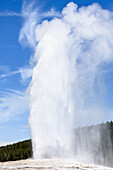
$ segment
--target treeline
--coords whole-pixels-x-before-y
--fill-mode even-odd
[[[110,122],[104,123],[97,125],[79,128],[75,129],[73,135],[73,141],[72,145],[75,157],[77,159],[81,161],[91,162],[93,163],[105,165],[109,166],[113,166],[113,123],[112,121]],[[0,161],[2,162],[9,161],[13,161],[30,158],[32,157],[32,145],[31,140],[25,140],[27,141],[20,142],[10,145],[0,147]],[[85,159],[86,157],[86,161]]]
[[[26,141],[16,143],[14,144],[0,147],[0,160],[1,162],[10,161],[14,161],[24,159],[30,158],[32,155],[32,147],[31,140],[24,140]]]

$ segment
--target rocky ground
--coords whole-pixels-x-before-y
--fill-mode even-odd
[[[74,160],[57,159],[44,159],[42,160],[25,160],[10,162],[0,163],[0,170],[77,170],[75,169],[82,170],[88,170],[86,169],[91,170],[89,169],[94,170],[113,170],[113,168],[104,167],[90,164],[82,163],[75,162]]]

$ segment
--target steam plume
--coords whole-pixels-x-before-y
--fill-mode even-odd
[[[100,73],[102,73],[103,67],[112,63],[113,61],[113,19],[113,15],[110,11],[102,9],[100,5],[96,4],[93,4],[87,7],[78,8],[77,5],[71,2],[62,10],[61,15],[56,16],[51,19],[45,20],[39,24],[33,25],[33,31],[35,29],[35,39],[35,53],[32,59],[35,64],[33,71],[32,80],[30,86],[30,118],[29,118],[31,129],[33,148],[33,154],[34,158],[55,157],[73,157],[73,148],[71,148],[71,138],[70,131],[77,125],[84,121],[86,123],[96,121],[101,117],[100,112],[102,112],[98,98],[101,94],[100,85]],[[93,115],[94,109],[97,111]],[[21,40],[23,35],[21,31]],[[35,11],[35,17],[36,15],[36,9]],[[95,109],[98,108],[98,111]]]

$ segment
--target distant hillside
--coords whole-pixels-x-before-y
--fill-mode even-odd
[[[75,129],[73,135],[74,136],[72,146],[73,144],[73,150],[75,154],[76,157],[80,155],[81,156],[85,153],[88,160],[93,157],[94,163],[105,165],[113,166],[113,122],[111,121],[112,122],[103,123],[98,125],[85,127]],[[12,161],[30,158],[32,157],[32,147],[31,140],[25,140],[27,141],[20,142],[10,145],[0,147],[0,161],[3,162],[8,161]],[[89,155],[89,159],[88,157]]]
[[[32,147],[31,140],[24,140],[26,141],[16,143],[14,144],[0,147],[0,160],[1,162],[10,161],[14,161],[24,159],[30,158],[32,155]]]

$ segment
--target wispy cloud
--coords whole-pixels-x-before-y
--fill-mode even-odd
[[[23,3],[22,12],[23,22],[23,26],[20,32],[19,39],[19,43],[20,41],[22,45],[25,46],[30,45],[31,47],[35,47],[36,42],[35,39],[35,34],[34,34],[37,23],[38,22],[42,21],[41,20],[41,17],[39,12],[37,11],[40,9],[34,9],[34,3],[28,5],[25,3]],[[39,13],[38,17],[37,14],[37,13]]]
[[[46,18],[47,16],[47,18],[50,17],[61,17],[61,14],[59,13],[60,12],[55,9],[56,8],[51,8],[50,11],[48,11],[44,13],[42,13],[42,18]]]
[[[32,74],[33,68],[29,67],[24,67],[19,69],[19,73],[21,74],[21,77],[24,82],[28,79],[32,77]]]
[[[40,8],[35,8],[35,3],[29,3],[31,4],[23,3],[22,12],[21,16],[23,17],[23,26],[20,32],[19,39],[20,43],[24,46],[28,46],[27,45],[33,48],[35,48],[36,44],[37,44],[36,39],[35,31],[37,24],[39,24],[43,19],[47,18],[60,17],[61,15],[58,11],[53,8],[50,9],[52,10],[42,13]]]
[[[0,79],[7,77],[9,77],[20,73],[20,71],[12,71],[14,72],[10,72],[5,74],[0,75]]]
[[[5,65],[1,65],[0,63],[0,72],[9,72],[10,69],[9,66]]]
[[[34,35],[35,31],[36,25],[41,22],[44,18],[53,17],[59,17],[61,15],[56,9],[52,8],[50,9],[52,10],[42,13],[40,9],[41,8],[35,8],[35,4],[34,2],[29,4],[24,1],[22,8],[22,11],[20,13],[14,12],[16,11],[11,11],[7,10],[0,12],[0,17],[14,17],[14,16],[18,17],[22,17],[23,19],[23,26],[20,32],[19,39],[19,40],[23,46],[27,46],[28,45],[32,47],[35,47],[36,43],[35,38],[35,33]]]
[[[14,16],[21,17],[21,13],[18,13],[13,11],[9,11],[5,10],[7,11],[0,12],[0,16],[5,16],[3,17],[8,16]]]
[[[21,132],[25,132],[29,130],[30,127],[29,124],[25,124],[27,125],[22,126],[20,129]]]
[[[8,121],[13,119],[13,120],[20,117],[19,116],[19,115],[24,114],[29,112],[28,101],[27,96],[25,92],[21,92],[17,90],[10,90],[6,92],[0,92],[0,122],[3,122]]]
[[[24,92],[17,90],[9,89],[11,90],[3,91],[5,92],[0,91],[0,122],[3,122],[13,120],[19,117],[20,113],[21,114],[25,115],[23,114],[29,113],[28,99],[27,94],[24,90]],[[5,73],[0,75],[0,82],[6,78],[12,76],[17,76],[15,75],[20,74],[22,83],[26,82],[32,75],[32,68],[30,67],[26,67],[20,68],[16,71],[13,71],[11,72],[9,67],[4,65],[0,65],[1,74],[3,71],[3,73]]]
[[[16,71],[11,71],[7,70],[9,71],[6,70],[7,72],[3,74],[0,75],[0,79],[6,78],[12,76],[16,76],[14,75],[20,74],[22,79],[22,81],[26,81],[27,79],[31,78],[32,74],[32,68],[30,67],[22,67],[24,68],[20,68]],[[4,66],[0,66],[0,68],[3,70],[8,68]]]

